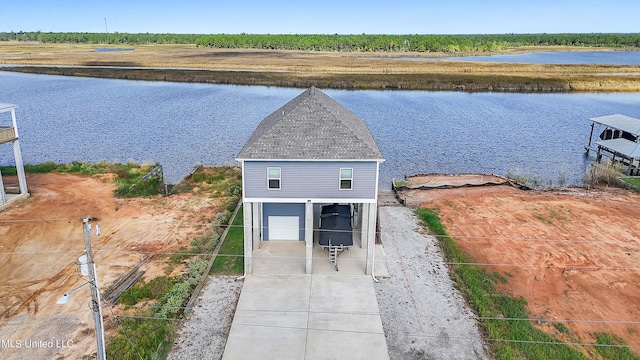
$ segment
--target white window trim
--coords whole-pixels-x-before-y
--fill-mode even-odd
[[[280,167],[267,167],[267,189],[270,190],[275,190],[273,191],[281,190],[282,184],[282,172]],[[274,178],[270,177],[270,170],[272,169],[277,169],[279,173],[279,177],[278,178]],[[270,180],[275,180],[278,179],[278,183],[279,187],[278,188],[274,188],[270,187]]]
[[[353,190],[353,168],[340,168],[339,170],[339,174],[338,189],[341,191],[348,191]],[[351,177],[349,178],[342,178],[342,170],[351,170]],[[350,184],[351,184],[350,188],[342,188],[342,180],[350,180]]]

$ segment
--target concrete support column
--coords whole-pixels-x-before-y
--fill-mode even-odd
[[[15,109],[12,109],[11,112],[12,121],[14,132],[16,138],[13,142],[13,147],[16,166],[20,190],[21,195],[27,194],[28,190],[27,189],[26,179],[22,157],[20,149],[19,141],[19,137],[16,117],[15,113]]]
[[[0,206],[6,203],[6,199],[4,190],[4,186],[3,184],[1,170],[0,172]]]
[[[361,206],[361,247],[363,249],[367,248],[367,242],[369,222],[369,210],[370,204],[366,203],[362,203]]]
[[[312,274],[313,262],[312,264],[313,258],[313,204],[311,201],[307,201],[305,205],[305,259],[305,270],[306,274]]]
[[[19,144],[19,140],[13,140],[13,145],[16,167],[20,190],[20,194],[23,195],[27,193],[27,189],[26,178],[22,158]]]
[[[252,274],[252,262],[253,240],[253,236],[252,211],[253,203],[249,203],[245,202],[243,206],[244,247],[244,267],[246,275]]]
[[[260,249],[260,244],[262,229],[262,220],[261,203],[256,202],[252,204],[252,215],[253,213],[252,227],[253,249]]]
[[[377,211],[377,203],[373,203],[369,204],[368,211],[369,215],[368,216],[367,246],[367,248],[366,274],[371,275],[373,271],[373,265],[375,246],[376,231]]]

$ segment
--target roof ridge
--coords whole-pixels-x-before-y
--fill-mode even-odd
[[[347,159],[383,160],[383,156],[372,135],[363,119],[321,91],[312,86],[278,109],[263,119],[254,131],[238,155],[239,159]]]
[[[347,111],[346,115],[356,117],[360,124],[356,122],[350,121],[345,121],[346,117],[336,116],[336,119],[343,125],[348,128],[353,135],[362,141],[363,145],[367,146],[370,150],[374,152],[376,151],[381,152],[371,133],[363,119],[327,95],[323,92],[319,92],[322,94],[329,100],[340,107]],[[363,125],[364,129],[354,128],[354,125]],[[321,102],[320,105],[327,110],[332,111],[325,106],[326,104]],[[375,149],[370,146],[369,140],[373,140],[373,145],[375,145]],[[336,115],[339,115],[339,111],[338,109]]]

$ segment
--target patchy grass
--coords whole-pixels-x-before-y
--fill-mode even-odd
[[[110,173],[116,174],[115,182],[117,187],[114,191],[115,196],[129,198],[134,197],[155,195],[160,193],[160,185],[158,177],[154,177],[145,182],[141,182],[142,177],[148,173],[159,164],[150,164],[148,163],[138,164],[132,161],[125,163],[100,161],[96,163],[77,162],[73,162],[66,164],[57,164],[53,162],[46,162],[39,164],[25,164],[24,169],[26,173],[44,173],[55,172],[77,174],[92,176],[94,175]],[[0,172],[4,175],[16,175],[17,171],[15,166],[5,166],[0,168]]]
[[[210,274],[227,274],[242,275],[244,272],[244,240],[243,217],[243,212],[241,207],[233,221],[216,259],[211,269]]]
[[[570,329],[563,323],[553,323],[553,325],[560,333],[569,334],[571,333]]]
[[[186,177],[178,184],[173,187],[172,192],[175,193],[187,192],[204,193],[211,198],[226,197],[231,197],[235,196],[237,201],[238,196],[241,192],[241,169],[236,166],[204,167],[200,165],[193,173]],[[235,206],[236,201],[231,209],[232,211]]]
[[[635,187],[638,192],[640,192],[640,177],[623,177],[620,179],[630,184]]]
[[[624,340],[615,335],[611,336],[610,334],[604,333],[595,333],[596,340],[598,344],[603,345],[611,345],[609,346],[599,346],[595,347],[598,353],[605,359],[628,360],[640,360],[640,356],[637,355],[631,352],[629,348],[625,346],[619,346],[625,344]]]
[[[121,331],[117,336],[108,340],[106,348],[106,358],[115,360],[132,359],[160,359],[166,357],[173,344],[176,322],[163,319],[133,318],[119,318],[117,321],[117,328]],[[149,312],[137,314],[141,317],[153,317],[153,313]]]
[[[144,300],[158,299],[165,293],[169,291],[174,284],[180,280],[176,277],[160,276],[143,283],[136,283],[135,285],[124,291],[118,299],[118,303],[130,306],[137,304]]]
[[[483,319],[481,323],[493,351],[497,359],[585,359],[584,355],[578,350],[574,349],[533,326],[530,321],[511,321]],[[504,318],[515,318],[520,319],[530,317],[525,308],[526,300],[513,298],[500,293],[495,286],[496,281],[503,281],[507,279],[470,265],[450,265],[450,273],[460,291],[464,293],[470,304],[481,318],[499,319]],[[447,261],[457,263],[467,263],[471,262],[467,255],[457,246],[440,221],[437,212],[431,209],[424,208],[415,211],[424,224],[436,237]]]

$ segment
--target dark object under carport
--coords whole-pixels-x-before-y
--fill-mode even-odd
[[[334,265],[338,272],[337,257],[353,245],[351,213],[351,207],[347,205],[332,204],[323,206],[321,210],[319,236],[319,245],[329,252],[330,260]]]

